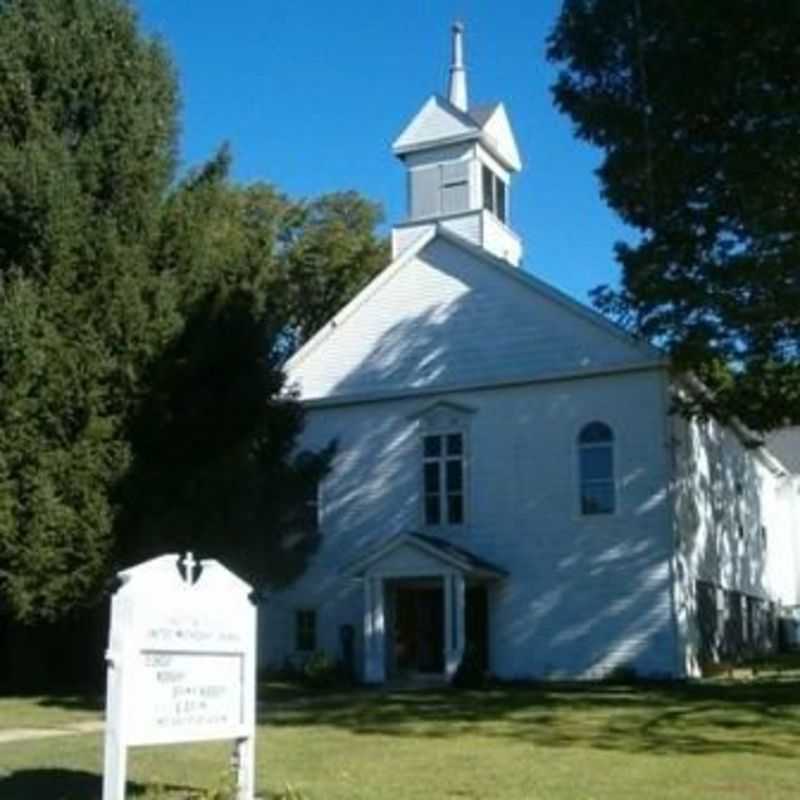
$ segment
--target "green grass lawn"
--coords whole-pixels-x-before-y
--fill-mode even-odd
[[[54,728],[103,719],[104,699],[77,695],[60,695],[62,696],[12,697],[0,697],[0,733],[9,729],[28,728],[33,729]]]
[[[312,800],[410,800],[414,798],[497,798],[501,800],[620,800],[624,798],[790,800],[800,796],[800,671],[764,672],[749,680],[718,679],[685,686],[554,686],[499,688],[484,692],[383,692],[360,690],[342,694],[304,694],[273,684],[264,690],[258,732],[258,788],[262,797],[276,797],[288,782]],[[0,800],[89,800],[100,796],[102,735],[90,734],[54,739],[0,744]],[[132,750],[130,761],[131,797],[144,797],[154,784],[166,785],[175,799],[191,796],[192,790],[217,783],[230,748],[216,744]],[[48,713],[63,722],[69,715],[96,712],[59,706],[55,699],[0,700],[0,720],[8,728],[7,709],[26,709],[27,718],[43,721]]]

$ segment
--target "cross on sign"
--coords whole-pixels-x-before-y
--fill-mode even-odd
[[[181,561],[181,563],[185,570],[185,577],[184,579],[187,584],[191,586],[194,582],[194,575],[195,571],[199,565],[195,560],[191,551],[188,551],[185,556]]]

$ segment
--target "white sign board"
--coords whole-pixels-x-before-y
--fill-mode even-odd
[[[254,788],[255,682],[256,609],[250,599],[251,588],[213,559],[203,561],[199,580],[193,580],[195,564],[190,554],[181,563],[187,568],[185,577],[180,574],[177,555],[162,556],[120,573],[123,584],[112,599],[112,615],[109,641],[105,763],[103,800],[124,800],[127,747],[134,746],[227,739],[236,740],[239,800],[252,800]]]
[[[134,695],[149,699],[132,709],[130,733],[132,744],[151,744],[201,739],[236,738],[230,735],[230,731],[240,731],[244,723],[243,658],[235,654],[202,654],[167,651],[142,651],[142,662],[136,672],[137,678]]]

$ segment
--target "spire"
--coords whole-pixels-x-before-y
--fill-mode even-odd
[[[455,22],[452,27],[453,46],[452,53],[452,61],[449,72],[448,91],[448,99],[454,106],[462,111],[466,112],[468,108],[468,101],[466,72],[463,60],[463,41],[464,25],[460,22]]]

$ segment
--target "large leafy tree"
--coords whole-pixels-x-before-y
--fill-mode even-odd
[[[286,244],[303,210],[267,185],[237,186],[229,180],[230,157],[224,149],[212,162],[180,183],[165,204],[155,261],[163,274],[175,282],[182,325],[179,333],[149,369],[146,393],[129,427],[136,461],[122,485],[123,509],[119,550],[121,560],[135,561],[164,551],[166,547],[224,554],[228,565],[255,584],[287,582],[300,572],[319,540],[313,512],[316,485],[328,467],[332,447],[317,453],[293,453],[303,421],[300,405],[285,395],[280,365],[286,356],[294,315],[287,305]]]
[[[605,199],[642,236],[637,244],[618,244],[616,253],[623,271],[620,289],[599,288],[595,295],[598,306],[643,336],[667,348],[678,368],[695,371],[712,391],[696,397],[686,411],[711,411],[724,417],[736,414],[757,431],[800,420],[800,103],[800,5],[752,0],[566,0],[549,43],[549,57],[562,68],[553,90],[558,107],[574,120],[578,135],[605,151],[599,174]]]
[[[287,317],[290,350],[299,346],[320,329],[344,304],[389,262],[388,242],[375,236],[375,228],[383,221],[380,207],[352,191],[325,195],[310,202],[297,204],[286,222],[281,238],[285,248],[281,262],[282,300]]]

